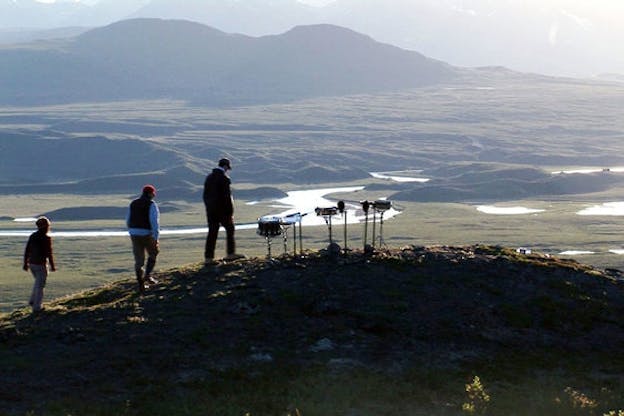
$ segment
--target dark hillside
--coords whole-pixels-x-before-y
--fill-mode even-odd
[[[519,166],[501,166],[497,164],[481,163],[450,165],[426,173],[441,176],[425,184],[405,185],[391,197],[396,200],[409,201],[442,201],[446,202],[494,200],[517,199],[536,197],[550,197],[558,195],[569,195],[604,191],[622,183],[622,176],[609,171],[586,174],[553,174],[538,168]]]
[[[146,141],[129,139],[119,140],[111,139],[101,136],[77,138],[57,137],[43,137],[30,134],[6,132],[0,136],[0,147],[3,159],[1,169],[0,185],[10,185],[34,183],[58,183],[85,180],[99,179],[106,176],[143,173],[160,170],[184,163],[185,159],[180,155],[170,150]],[[45,160],[45,170],[36,165],[33,155],[38,155],[41,160]]]
[[[0,357],[2,368],[0,407],[5,415],[42,414],[164,414],[276,415],[299,408],[303,414],[461,414],[461,384],[475,373],[492,380],[491,414],[545,414],[534,406],[525,413],[510,412],[517,400],[504,404],[502,398],[526,380],[539,382],[556,379],[559,392],[576,382],[603,392],[600,401],[588,415],[620,405],[624,386],[624,320],[624,294],[620,272],[607,273],[570,261],[537,254],[525,256],[500,247],[475,246],[467,247],[409,247],[382,251],[367,255],[356,251],[335,259],[320,253],[309,253],[303,258],[283,257],[270,262],[260,259],[221,264],[211,269],[190,266],[160,274],[160,283],[139,297],[131,279],[46,304],[46,311],[34,316],[25,309],[0,317]],[[565,415],[572,409],[567,401],[557,404],[553,397],[547,405]],[[528,402],[548,391],[515,392]]]
[[[355,94],[366,92],[394,91],[426,85],[431,85],[454,77],[456,70],[442,62],[427,58],[419,53],[376,42],[372,38],[341,27],[330,25],[299,26],[281,35],[259,38],[247,59],[254,69],[253,73],[242,66],[231,77],[240,77],[242,89],[262,87],[261,80],[270,80],[268,87],[273,88],[288,96],[308,95],[308,91],[314,91],[320,96]]]
[[[201,162],[197,162],[187,155],[162,146],[153,142],[134,139],[111,139],[101,136],[73,138],[51,136],[55,132],[48,132],[48,138],[20,132],[10,133],[6,132],[0,138],[0,148],[4,162],[0,166],[0,194],[55,193],[92,193],[125,192],[133,194],[146,183],[158,183],[161,195],[191,198],[195,198],[197,184],[202,184],[205,176]],[[37,160],[46,161],[42,165]],[[38,155],[39,159],[32,157]]]

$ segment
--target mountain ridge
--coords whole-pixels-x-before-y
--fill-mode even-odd
[[[133,19],[90,30],[58,46],[45,48],[22,47],[0,48],[0,87],[6,92],[0,99],[2,104],[34,105],[69,102],[167,98],[184,100],[211,105],[224,105],[281,102],[326,95],[342,95],[404,89],[433,84],[454,78],[457,70],[444,63],[427,58],[420,54],[377,42],[371,38],[346,29],[330,25],[316,25],[289,31],[283,34],[254,38],[242,35],[228,34],[201,24],[181,20]],[[321,44],[320,39],[332,38],[332,42]]]

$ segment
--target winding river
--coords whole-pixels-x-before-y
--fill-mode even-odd
[[[364,190],[365,186],[345,187],[317,189],[287,192],[287,196],[274,202],[270,207],[276,211],[266,216],[284,217],[296,213],[302,214],[301,221],[301,226],[318,226],[326,224],[324,217],[316,215],[315,211],[316,207],[327,208],[336,206],[337,201],[328,199],[327,195],[339,193],[353,193]],[[54,238],[87,238],[110,237],[128,237],[127,231],[118,229],[64,231],[54,229],[49,233]],[[174,228],[162,227],[161,234],[167,236],[201,234],[207,233],[207,227],[189,228]],[[347,223],[351,224],[362,222],[366,218],[359,205],[347,203],[345,211]],[[34,229],[26,230],[0,230],[0,237],[28,237]],[[240,230],[257,229],[257,222],[236,224],[235,229]],[[384,220],[389,219],[401,213],[392,208],[384,213]],[[15,222],[34,223],[35,218],[18,218]],[[344,217],[338,214],[334,221],[344,221]]]

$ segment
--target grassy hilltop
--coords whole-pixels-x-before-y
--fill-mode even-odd
[[[44,312],[34,316],[24,309],[0,316],[0,414],[5,415],[453,415],[465,414],[518,415],[601,415],[624,408],[624,293],[619,270],[603,271],[571,261],[539,254],[521,255],[510,249],[488,246],[436,247],[407,247],[365,254],[357,250],[333,259],[324,252],[308,252],[304,257],[283,256],[272,261],[257,258],[206,268],[194,264],[160,274],[160,283],[139,297],[132,280],[125,280],[48,303]]]

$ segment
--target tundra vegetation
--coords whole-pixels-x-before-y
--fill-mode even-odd
[[[622,277],[580,263],[535,253],[527,256],[499,246],[408,246],[365,254],[360,250],[333,257],[323,251],[307,250],[304,256],[279,256],[271,261],[255,258],[205,268],[196,263],[159,273],[160,282],[141,297],[130,278],[48,302],[45,311],[35,316],[23,308],[0,317],[0,343],[3,373],[0,405],[5,415],[83,415],[131,414],[142,415],[314,415],[377,414],[602,415],[618,414],[623,405],[622,362]]]

